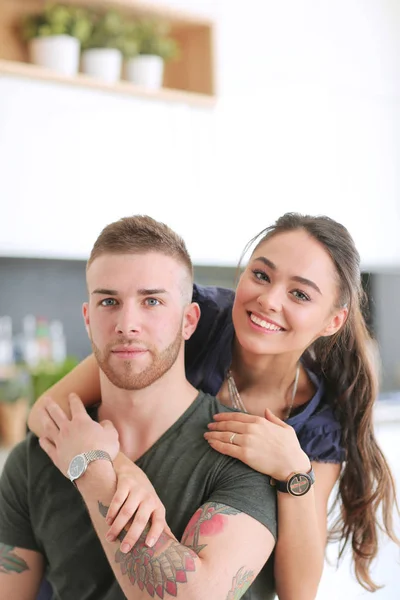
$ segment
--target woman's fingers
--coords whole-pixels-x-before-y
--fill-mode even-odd
[[[147,526],[151,515],[154,509],[154,503],[149,499],[141,502],[139,508],[138,508],[131,524],[121,544],[120,548],[121,552],[126,553],[135,545]],[[116,518],[115,524],[117,522]]]
[[[108,541],[114,541],[121,533],[124,528],[135,514],[138,509],[139,501],[133,497],[129,496],[116,515],[110,528],[107,533],[106,537]],[[145,525],[144,525],[142,529],[143,530]]]
[[[228,420],[226,421],[221,421],[214,423],[207,424],[210,431],[216,431],[223,432],[228,431],[232,433],[249,433],[249,428],[251,424],[243,423],[239,421],[234,421]]]
[[[218,413],[213,416],[214,420],[219,422],[226,421],[233,421],[245,423],[254,423],[261,418],[257,416],[239,412],[226,412],[222,413]]]
[[[238,459],[243,461],[244,458],[243,453],[243,448],[233,443],[228,443],[221,441],[217,439],[211,439],[207,440],[211,447],[222,454]]]
[[[117,489],[113,497],[107,512],[106,521],[109,525],[113,522],[119,511],[127,499],[129,495],[130,491],[130,487],[127,482],[122,481],[124,480],[119,479],[117,485]]]
[[[243,434],[237,433],[230,431],[226,432],[207,432],[203,435],[208,442],[219,442],[232,445],[241,446],[244,438]]]
[[[152,547],[158,540],[163,531],[168,528],[165,519],[165,514],[166,514],[164,506],[161,505],[153,511],[151,518],[151,524],[150,529],[146,537],[145,542],[147,546]]]

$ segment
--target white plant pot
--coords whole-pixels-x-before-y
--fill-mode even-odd
[[[126,68],[126,76],[127,80],[137,85],[138,85],[153,89],[158,89],[162,86],[164,69],[164,61],[160,56],[146,55],[140,55],[127,61]]]
[[[56,35],[45,37],[32,39],[29,43],[29,49],[30,61],[34,64],[51,69],[63,75],[73,76],[77,74],[79,68],[80,48],[80,43],[78,39],[67,35]]]
[[[108,83],[114,83],[121,79],[122,59],[122,54],[119,50],[110,48],[101,48],[97,49],[91,49],[85,50],[82,54],[82,72],[87,75],[97,78]]]

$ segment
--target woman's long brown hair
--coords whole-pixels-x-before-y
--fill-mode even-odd
[[[367,591],[376,591],[379,587],[370,577],[371,563],[377,555],[379,530],[385,532],[395,543],[400,544],[394,532],[393,521],[394,511],[398,509],[394,480],[387,462],[378,444],[374,433],[373,414],[374,405],[378,395],[378,367],[374,358],[374,343],[368,331],[363,314],[365,297],[361,281],[360,258],[351,236],[344,226],[325,216],[314,217],[295,213],[287,213],[277,220],[274,225],[264,230],[248,243],[242,258],[256,241],[257,246],[266,240],[281,233],[297,230],[304,230],[324,247],[334,263],[338,277],[338,289],[337,308],[348,307],[348,317],[342,329],[332,337],[320,337],[303,355],[304,363],[325,379],[327,392],[326,400],[330,403],[342,427],[342,444],[345,451],[345,460],[340,477],[337,496],[333,507],[340,505],[339,515],[330,529],[329,538],[340,542],[339,561],[347,547],[351,545],[356,579]]]

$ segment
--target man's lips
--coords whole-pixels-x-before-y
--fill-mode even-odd
[[[111,352],[112,353],[120,357],[132,358],[133,357],[145,354],[148,350],[146,348],[140,347],[121,346],[117,346],[112,349]]]

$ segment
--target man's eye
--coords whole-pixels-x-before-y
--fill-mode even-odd
[[[156,306],[160,304],[159,300],[154,298],[148,298],[144,301],[150,306]]]
[[[116,300],[112,298],[107,298],[103,300],[99,303],[103,306],[112,306],[116,305]]]

